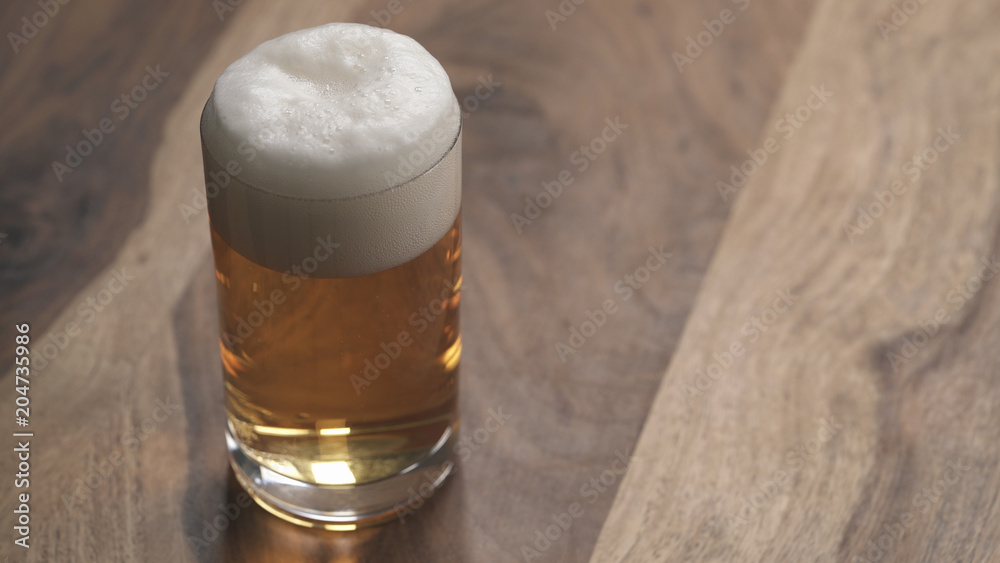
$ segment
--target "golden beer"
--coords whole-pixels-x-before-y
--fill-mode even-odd
[[[227,443],[236,477],[262,507],[294,523],[331,529],[351,529],[386,519],[417,490],[439,486],[454,466],[450,460],[457,427],[457,383],[462,344],[459,327],[461,283],[461,122],[454,93],[441,65],[413,40],[390,31],[353,24],[330,24],[269,40],[231,65],[220,77],[202,115],[201,134],[220,319],[220,345],[226,397]]]
[[[461,234],[459,218],[445,236],[428,251],[406,264],[368,276],[333,279],[310,277],[307,260],[298,274],[277,272],[251,262],[228,246],[213,229],[212,237],[221,323],[220,345],[225,373],[227,409],[231,428],[253,458],[278,473],[303,481],[326,485],[366,483],[394,475],[428,455],[441,437],[456,423],[456,388],[461,346],[459,323]]]

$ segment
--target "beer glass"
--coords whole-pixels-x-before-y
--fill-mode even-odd
[[[451,457],[457,425],[457,378],[462,345],[458,318],[461,287],[461,121],[449,81],[438,63],[413,40],[388,31],[355,24],[333,24],[293,33],[263,44],[224,71],[206,105],[200,125],[218,300],[230,460],[239,481],[266,510],[301,525],[343,530],[384,521],[418,491],[438,486],[453,468]],[[287,65],[275,76],[273,65]]]

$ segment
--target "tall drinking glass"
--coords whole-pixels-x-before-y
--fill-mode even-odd
[[[457,427],[457,378],[462,346],[459,325],[461,230],[461,122],[457,102],[442,66],[413,39],[386,30],[355,24],[332,24],[292,33],[264,43],[231,65],[218,80],[201,118],[201,134],[220,316],[220,345],[225,383],[228,446],[236,477],[262,507],[299,525],[348,530],[387,518],[416,491],[440,484],[453,467],[450,457]]]

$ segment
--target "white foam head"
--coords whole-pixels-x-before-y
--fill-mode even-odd
[[[316,275],[331,277],[362,275],[387,269],[414,259],[444,236],[457,216],[460,199],[460,113],[448,76],[438,61],[413,39],[384,29],[358,24],[336,23],[290,33],[261,44],[228,67],[219,78],[203,112],[201,126],[208,180],[209,210],[214,228],[234,249],[254,261],[281,272],[312,254],[317,237],[341,244],[333,258],[324,261]],[[229,168],[234,179],[213,191],[212,177]]]

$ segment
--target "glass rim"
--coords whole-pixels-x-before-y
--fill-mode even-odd
[[[389,191],[403,188],[407,185],[420,179],[437,169],[446,158],[451,155],[458,143],[464,128],[464,119],[459,111],[459,122],[455,135],[445,152],[429,167],[418,174],[404,181],[372,192],[342,197],[303,197],[273,192],[256,183],[249,182],[240,178],[239,174],[229,174],[231,180],[273,196],[291,200],[325,202],[343,201],[366,198],[384,194]],[[200,140],[203,153],[211,158],[212,163],[219,170],[226,170],[218,158],[213,154],[204,141],[204,136],[200,122],[199,132]]]

